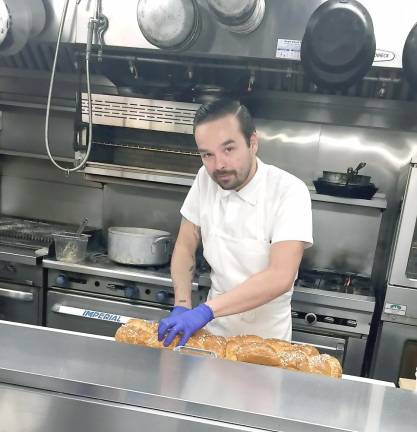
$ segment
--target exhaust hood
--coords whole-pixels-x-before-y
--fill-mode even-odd
[[[125,0],[121,3],[113,0],[102,0],[101,12],[108,20],[108,28],[103,31],[104,46],[130,50],[156,50],[180,52],[190,56],[275,59],[299,60],[301,42],[310,16],[325,0],[250,0],[241,1],[242,5],[234,15],[228,0]],[[403,48],[408,34],[417,21],[417,2],[413,0],[382,1],[378,0],[360,0],[371,15],[374,26],[377,48],[373,67],[401,68]],[[96,2],[83,0],[76,6],[73,0],[74,15],[68,17],[63,41],[69,43],[86,44],[88,21],[94,10]],[[42,36],[41,40],[52,42],[56,40],[58,22],[56,17],[60,16],[65,0],[44,0],[51,12],[48,30]]]

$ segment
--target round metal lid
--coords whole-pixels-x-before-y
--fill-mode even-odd
[[[139,26],[145,38],[152,44],[163,49],[182,49],[187,47],[195,40],[198,35],[200,20],[198,6],[194,0],[138,0],[137,18]]]
[[[9,31],[10,25],[10,16],[9,11],[6,4],[4,0],[0,0],[0,45],[3,43],[7,36]]]
[[[215,15],[220,23],[227,27],[231,31],[238,33],[249,33],[255,30],[259,26],[263,19],[265,8],[265,0],[208,0],[209,7]]]
[[[251,17],[258,2],[258,0],[209,0],[208,3],[210,7],[215,14],[222,23],[226,25],[241,24],[246,21]]]

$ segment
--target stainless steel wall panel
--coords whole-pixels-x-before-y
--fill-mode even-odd
[[[3,176],[1,183],[1,210],[3,214],[34,218],[67,223],[79,224],[83,216],[89,218],[89,225],[98,227],[102,226],[103,209],[102,190],[95,188],[83,187],[76,185],[15,177]]]
[[[336,204],[313,202],[312,206],[313,212],[313,232],[316,243],[312,248],[306,250],[303,259],[303,265],[307,268],[334,269],[343,273],[347,271],[371,276],[374,259],[374,255],[378,239],[381,216],[380,210]]]
[[[160,185],[145,183],[136,187],[127,187],[115,185],[106,185],[104,188],[104,204],[103,219],[104,227],[115,226],[132,226],[165,230],[175,235],[177,234],[181,220],[180,209],[189,189],[188,187]]]
[[[8,109],[3,111],[3,128],[0,137],[0,152],[5,151],[15,151],[30,154],[47,156],[44,141],[45,119],[45,112],[42,110],[26,110],[24,111]],[[52,115],[51,120],[50,134],[51,150],[52,154],[57,157],[74,159],[73,141],[74,114],[61,112]]]
[[[259,140],[259,157],[266,163],[278,166],[280,168],[290,172],[309,184],[310,183],[317,169],[319,145],[321,126],[307,123],[282,121],[278,120],[274,121],[262,119],[255,119],[256,126]]]

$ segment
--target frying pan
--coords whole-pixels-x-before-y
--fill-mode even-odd
[[[374,31],[372,19],[365,7],[356,0],[329,0],[316,9],[308,22],[301,46],[301,60],[306,73],[315,84],[322,88],[333,90],[339,90],[347,88],[364,77],[373,63],[376,47]]]
[[[417,91],[417,25],[416,23],[408,35],[403,51],[403,56],[402,60],[403,64],[403,71],[406,78],[410,84],[414,91]]]
[[[323,171],[323,177],[321,177],[322,180],[328,182],[337,184],[348,185],[346,184],[364,185],[369,184],[371,178],[370,176],[358,175],[359,170],[360,170],[366,166],[366,162],[360,162],[356,168],[357,169],[348,168],[346,172]]]

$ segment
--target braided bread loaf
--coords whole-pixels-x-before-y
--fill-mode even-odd
[[[158,323],[139,319],[132,319],[118,329],[115,335],[115,340],[119,342],[123,342],[131,344],[141,345],[153,348],[162,348],[174,349],[178,344],[180,340],[180,336],[176,336],[172,342],[168,347],[164,347],[163,342],[158,341],[158,337],[157,333]],[[217,357],[224,358],[226,350],[226,339],[222,337],[213,335],[209,332],[203,329],[195,333],[189,340],[185,346],[210,351],[216,353]]]
[[[342,374],[342,369],[338,360],[326,354],[321,354],[314,346],[306,345],[292,344],[286,341],[275,339],[264,339],[258,336],[250,335],[227,337],[216,336],[203,329],[194,334],[187,343],[187,347],[195,348],[215,352],[218,357],[233,361],[239,361],[288,369],[298,371],[313,373],[339,378]],[[115,337],[116,341],[156,348],[165,348],[162,342],[158,341],[157,332],[158,323],[138,319],[132,319],[117,330]],[[179,336],[177,336],[167,349],[173,349],[179,342]]]

